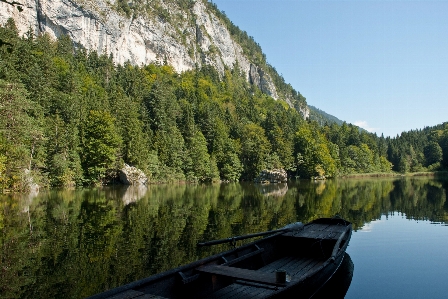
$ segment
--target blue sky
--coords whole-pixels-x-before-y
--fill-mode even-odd
[[[267,61],[297,90],[306,98],[308,103],[345,121],[356,124],[380,135],[393,137],[402,132],[434,125],[448,121],[448,1],[311,1],[289,0],[213,0],[232,22],[251,36],[259,43],[267,57]]]

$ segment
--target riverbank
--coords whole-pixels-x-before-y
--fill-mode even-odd
[[[395,172],[385,173],[364,173],[348,174],[339,176],[338,178],[364,178],[371,177],[413,177],[418,176],[439,177],[448,177],[448,171],[433,171],[429,172],[421,172],[399,173]]]

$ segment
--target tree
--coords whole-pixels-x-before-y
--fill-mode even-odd
[[[33,116],[33,109],[38,109],[38,104],[34,103],[28,99],[28,94],[22,84],[10,83],[0,79],[0,151],[0,155],[4,155],[5,170],[3,176],[3,180],[6,188],[21,189],[27,187],[21,183],[21,172],[25,169],[32,170],[33,164],[32,164],[36,140],[43,135]]]
[[[85,177],[89,182],[94,184],[103,183],[106,177],[106,171],[112,168],[116,168],[115,162],[118,160],[118,151],[122,142],[121,138],[117,133],[114,123],[114,119],[109,112],[91,110],[88,116],[84,132],[83,157],[82,161],[83,167],[86,173]]]
[[[431,141],[424,149],[424,154],[426,162],[425,166],[429,166],[433,164],[441,162],[443,158],[443,153],[442,149],[438,143],[434,141]]]
[[[243,131],[240,142],[241,142],[241,161],[243,165],[244,169],[244,178],[250,180],[254,179],[266,165],[266,160],[270,152],[270,145],[267,139],[263,128],[253,123],[250,123],[244,126]]]
[[[66,186],[81,185],[83,178],[81,160],[78,152],[79,142],[79,136],[77,127],[73,124],[66,124],[62,119],[58,113],[55,116],[47,118],[47,129],[46,133],[48,137],[46,142],[47,160],[47,170],[51,186]]]
[[[212,181],[219,178],[219,174],[210,170],[216,168],[216,161],[212,161],[209,154],[208,153],[206,140],[201,131],[197,130],[192,136],[186,139],[186,144],[187,158],[184,164],[184,172],[187,178],[188,179],[194,181]],[[213,167],[212,162],[215,164]]]
[[[327,141],[322,133],[321,133],[314,127],[314,131],[311,130],[310,125],[302,123],[296,133],[295,142],[295,147],[297,170],[298,175],[302,177],[324,176],[332,176],[335,174],[336,170],[335,162],[330,153]]]

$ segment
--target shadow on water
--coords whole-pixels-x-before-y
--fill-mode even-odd
[[[352,280],[354,269],[354,265],[352,260],[350,256],[346,253],[345,253],[343,261],[338,269],[332,277],[311,299],[323,299],[325,298],[340,299],[344,298],[350,286]]]

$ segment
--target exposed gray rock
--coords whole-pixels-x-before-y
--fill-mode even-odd
[[[135,167],[131,166],[127,164],[124,164],[123,168],[120,170],[119,175],[120,180],[123,184],[130,185],[146,185],[148,181],[147,177],[143,171]]]
[[[250,63],[250,68],[249,75],[250,83],[257,86],[260,86],[260,76],[258,72],[258,68],[255,65],[251,64]]]
[[[273,183],[279,183],[286,182],[287,180],[287,174],[285,170],[283,169],[274,169],[272,170],[265,170],[261,171],[258,177],[254,179],[255,184],[256,183],[266,184]]]
[[[304,107],[300,107],[299,110],[299,112],[303,115],[301,116],[305,119],[308,119],[310,115],[310,110],[308,106],[304,105]]]
[[[254,85],[255,85],[260,88],[261,91],[266,94],[277,100],[278,99],[278,95],[274,84],[270,76],[261,68],[260,68],[253,64],[250,64],[249,77],[249,82]]]

